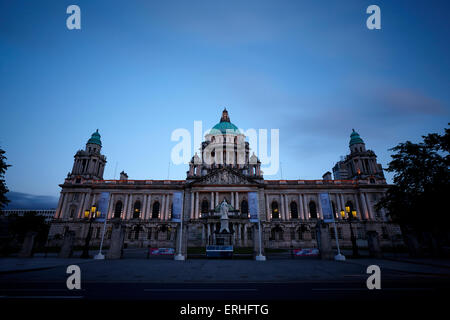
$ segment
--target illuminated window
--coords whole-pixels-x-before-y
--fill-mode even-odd
[[[140,217],[141,209],[141,203],[140,201],[136,201],[134,205],[133,215],[133,219],[138,219]]]
[[[272,213],[272,219],[279,219],[279,214],[278,203],[275,201],[273,201],[271,205]]]

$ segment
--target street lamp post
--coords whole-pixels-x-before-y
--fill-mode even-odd
[[[89,253],[89,245],[92,235],[92,231],[91,229],[92,223],[100,214],[100,213],[95,206],[92,206],[90,211],[86,210],[84,214],[85,218],[89,221],[88,233],[86,239],[85,238],[85,243],[82,254],[81,254],[80,258],[90,258]]]
[[[357,257],[359,255],[358,253],[358,249],[356,241],[356,238],[354,234],[352,225],[352,221],[356,219],[356,215],[357,215],[356,211],[352,210],[351,212],[350,207],[351,206],[346,206],[344,212],[342,209],[341,213],[341,217],[345,220],[345,211],[347,212],[348,218],[346,219],[349,223],[351,239],[352,247],[353,257]]]

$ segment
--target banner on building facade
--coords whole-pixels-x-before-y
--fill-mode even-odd
[[[323,218],[324,222],[329,223],[335,222],[334,221],[334,215],[332,211],[331,203],[330,198],[328,193],[320,193],[319,197],[322,210]]]
[[[258,193],[256,192],[249,192],[248,195],[249,212],[250,216],[250,222],[258,222],[259,218],[258,217],[259,208],[258,199]]]
[[[181,192],[174,192],[173,195],[173,201],[172,220],[174,222],[181,222],[181,218],[183,205],[183,193]]]
[[[108,213],[108,209],[110,198],[110,193],[108,192],[103,192],[100,194],[100,198],[99,198],[97,211],[100,212],[99,218],[98,216],[96,219],[96,221],[103,222],[106,218]]]

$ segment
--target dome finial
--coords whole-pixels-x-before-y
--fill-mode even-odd
[[[225,107],[222,113],[222,116],[220,120],[220,122],[230,122],[230,118],[229,117],[228,112]]]
[[[98,131],[98,129],[97,128],[96,132],[93,133],[87,143],[90,144],[96,144],[100,146],[102,145],[101,142],[101,136]]]
[[[349,144],[350,146],[354,144],[363,144],[364,142],[361,138],[359,134],[353,129],[352,130],[352,134],[351,132],[350,139],[351,137]]]

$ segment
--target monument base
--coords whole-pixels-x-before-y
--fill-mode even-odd
[[[255,258],[256,261],[266,261],[266,257],[263,255],[257,255]]]
[[[93,257],[95,258],[93,259],[98,260],[104,260],[105,258],[105,256],[101,253],[99,253]]]
[[[337,255],[333,258],[337,261],[345,261],[346,259],[344,255],[340,254]]]
[[[174,260],[179,261],[184,261],[185,259],[185,257],[183,255],[179,254],[178,254],[174,256]]]

